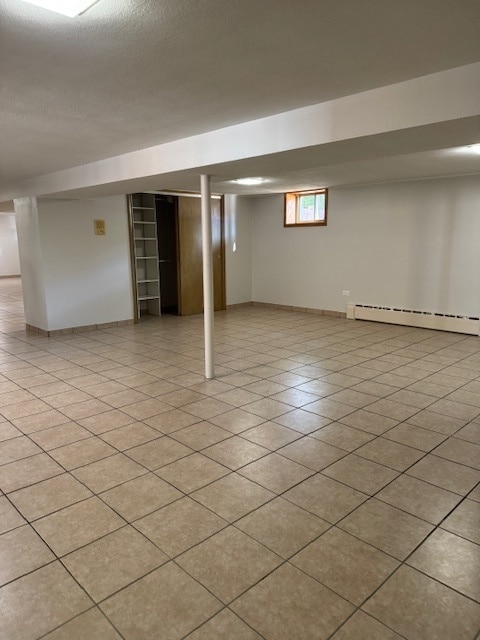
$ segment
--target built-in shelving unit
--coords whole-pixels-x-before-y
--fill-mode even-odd
[[[159,264],[158,251],[157,228],[154,194],[142,193],[129,195],[133,243],[132,254],[135,280],[137,315],[138,320],[143,314],[160,315],[160,298]]]

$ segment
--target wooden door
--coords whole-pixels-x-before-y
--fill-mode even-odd
[[[201,220],[201,202],[199,198],[178,196],[178,236],[179,258],[179,315],[188,315],[203,313],[202,239]],[[211,201],[212,221],[212,247],[214,290],[214,310],[225,309],[224,235],[223,212],[222,201],[216,198]]]

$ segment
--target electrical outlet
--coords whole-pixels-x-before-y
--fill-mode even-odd
[[[350,290],[343,290],[342,293],[343,296],[350,296]]]

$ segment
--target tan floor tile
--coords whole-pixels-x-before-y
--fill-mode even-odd
[[[237,408],[209,419],[210,422],[234,434],[238,434],[248,429],[261,424],[266,420],[261,417]]]
[[[0,536],[0,585],[3,585],[48,563],[56,558],[41,539],[30,526],[26,525],[5,533]]]
[[[412,477],[406,475],[402,475],[377,494],[377,498],[391,505],[434,524],[438,524],[460,501],[460,496]]]
[[[399,471],[403,471],[417,462],[420,458],[424,456],[424,452],[392,441],[381,436],[358,448],[354,453],[357,455]]]
[[[368,406],[368,411],[388,417],[394,420],[402,421],[407,419],[419,411],[419,409],[410,405],[399,402],[395,402],[386,397]]]
[[[330,523],[334,524],[339,520],[344,517],[367,499],[366,495],[320,474],[314,476],[306,480],[286,493],[284,497],[295,504],[319,516]]]
[[[103,536],[121,527],[125,524],[123,520],[97,498],[93,497],[63,509],[36,521],[33,526],[42,537],[58,556],[62,556]]]
[[[64,392],[48,396],[48,404],[55,409],[59,409],[75,403],[80,403],[91,400],[91,396],[84,392],[79,390],[73,390],[66,393]]]
[[[202,453],[219,463],[233,470],[235,470],[269,453],[269,450],[256,444],[237,436],[234,436],[221,442],[204,449]]]
[[[408,419],[407,423],[447,435],[451,435],[460,429],[468,421],[428,410],[424,410],[416,414]]]
[[[401,636],[392,631],[376,620],[359,610],[350,618],[332,638],[332,640],[358,640],[362,639],[375,640],[401,640]]]
[[[56,394],[74,391],[74,387],[71,385],[64,382],[56,381],[58,382],[52,382],[45,384],[38,385],[32,388],[31,389],[31,393],[40,398],[48,398],[48,396]]]
[[[244,405],[261,399],[263,397],[261,395],[241,388],[231,389],[222,393],[215,395],[215,399],[226,403],[236,407],[240,407]],[[198,387],[199,385],[195,386]]]
[[[274,419],[274,422],[304,434],[308,434],[330,423],[330,419],[302,409],[296,409]]]
[[[139,445],[153,440],[159,438],[161,434],[156,430],[140,422],[134,422],[125,426],[117,428],[101,434],[101,439],[117,449],[123,451]]]
[[[362,492],[372,495],[381,489],[399,475],[396,471],[366,459],[361,458],[354,454],[350,454],[322,471],[323,474]]]
[[[445,399],[442,399],[429,406],[429,410],[442,414],[465,420],[471,420],[477,417],[480,413],[480,408],[469,404],[461,403]]]
[[[214,417],[231,410],[232,409],[232,405],[220,401],[214,398],[208,398],[201,400],[184,405],[183,410],[204,420],[207,420]]]
[[[407,566],[402,566],[363,607],[366,612],[407,638],[422,638],[422,640],[456,640],[474,638],[480,623],[480,606],[456,592]]]
[[[353,406],[343,403],[333,401],[328,398],[324,398],[306,405],[303,408],[308,411],[315,413],[323,417],[329,418],[331,420],[339,420],[344,417],[355,411]]]
[[[17,419],[43,412],[51,408],[45,401],[35,399],[23,402],[20,402],[6,406],[1,408],[0,413],[3,416],[8,420],[13,421]]]
[[[116,631],[101,612],[97,608],[93,608],[88,611],[78,616],[58,629],[44,636],[44,640],[92,640],[96,638],[103,640],[121,640],[121,636]]]
[[[91,437],[91,433],[86,429],[73,422],[68,422],[57,426],[32,433],[29,437],[36,443],[46,451],[72,443],[86,438]]]
[[[41,453],[41,449],[26,436],[20,436],[20,437],[0,442],[0,466],[35,455],[36,454]]]
[[[9,494],[9,498],[21,513],[30,521],[32,521],[61,509],[65,507],[85,499],[92,495],[91,491],[84,486],[68,473],[63,473],[54,477],[37,483],[30,486],[13,492]]]
[[[260,395],[267,396],[273,395],[279,393],[288,389],[288,387],[284,385],[268,380],[263,379],[259,379],[256,381],[252,381],[244,386],[245,391],[246,390]],[[245,377],[251,378],[250,374],[245,374]]]
[[[260,636],[237,617],[237,616],[227,609],[226,608],[203,625],[198,629],[188,636],[188,640],[224,640],[228,638],[238,640],[262,640]]]
[[[480,504],[474,500],[465,499],[442,523],[440,527],[478,544],[480,544]]]
[[[175,461],[192,453],[192,450],[188,447],[167,436],[162,437],[153,441],[128,450],[128,456],[140,464],[151,470],[155,470],[165,465]]]
[[[377,396],[351,389],[344,389],[329,396],[329,400],[352,406],[359,409],[368,405],[378,400]]]
[[[276,495],[265,489],[235,473],[220,479],[209,485],[192,493],[193,498],[225,519],[232,522],[272,499]]]
[[[361,409],[342,418],[340,422],[352,427],[362,430],[375,435],[380,435],[387,431],[398,423],[398,421],[388,417]]]
[[[181,497],[182,495],[178,490],[168,484],[152,473],[149,473],[102,493],[101,498],[126,520],[131,522],[152,512]]]
[[[450,438],[435,449],[435,455],[448,460],[480,470],[480,445],[458,439],[453,437],[454,438]]]
[[[261,579],[281,563],[281,559],[276,555],[235,528],[230,526],[177,558],[176,562],[224,603],[228,603]]]
[[[231,437],[231,433],[206,421],[202,421],[181,429],[172,433],[171,437],[196,451],[198,451]]]
[[[25,524],[25,520],[18,512],[5,496],[0,496],[0,534],[4,533]]]
[[[22,436],[22,432],[14,426],[8,422],[3,422],[5,423],[0,424],[0,443],[4,441],[8,440]]]
[[[140,531],[170,557],[174,557],[183,552],[214,534],[226,526],[227,522],[210,511],[189,498],[185,497],[135,522],[135,527]],[[192,528],[192,522],[196,524]]]
[[[122,407],[122,411],[136,420],[144,420],[162,413],[170,409],[169,405],[157,399],[149,398],[149,399],[133,403],[126,406]]]
[[[480,481],[480,473],[476,470],[470,468],[445,459],[432,454],[429,454],[408,470],[407,474],[458,494],[465,495]]]
[[[290,562],[346,599],[358,606],[377,589],[380,585],[399,565],[397,561],[371,546],[336,528],[332,528],[297,554]]]
[[[128,525],[64,557],[62,561],[69,571],[87,592],[95,602],[99,602],[139,578],[143,576],[167,561],[169,558],[143,536]]]
[[[117,409],[122,408],[130,404],[147,400],[149,399],[147,395],[141,393],[137,390],[129,389],[122,389],[121,391],[117,391],[103,396],[102,400],[111,406]]]
[[[34,484],[40,481],[63,473],[64,469],[54,461],[46,454],[42,453],[34,456],[11,463],[0,467],[0,489],[5,493]]]
[[[0,637],[10,640],[28,640],[39,637],[91,607],[92,603],[90,599],[71,577],[59,562],[54,562],[3,587],[0,591],[0,606],[3,614],[0,618]]]
[[[205,395],[194,391],[190,389],[182,388],[161,395],[161,400],[174,407],[178,408],[190,403],[197,402],[205,399]]]
[[[114,448],[101,440],[97,437],[91,437],[50,451],[50,455],[67,470],[71,470],[91,463],[107,457],[118,452]]]
[[[475,423],[473,422],[468,424],[455,433],[455,437],[475,444],[480,445],[480,422]]]
[[[320,640],[326,640],[331,634],[353,611],[353,607],[344,600],[316,581],[294,567],[287,564],[278,569],[250,590],[231,605],[233,611],[266,638],[278,640],[290,640],[294,638],[316,638]]]
[[[103,400],[107,395],[111,395],[118,392],[127,391],[127,387],[116,381],[106,380],[107,381],[90,386],[86,389],[89,395]],[[72,386],[76,381],[74,378],[72,381]]]
[[[296,388],[291,388],[281,392],[270,396],[270,399],[284,403],[296,408],[299,408],[310,403],[317,401],[320,398],[315,394],[300,390]]]
[[[146,469],[133,461],[128,457],[122,454],[117,454],[82,467],[73,471],[71,474],[79,480],[95,493],[99,493],[107,490],[141,475],[148,473]]]
[[[285,403],[270,399],[271,398],[262,398],[264,399],[244,405],[243,409],[266,420],[270,420],[278,417],[292,410],[292,406]]]
[[[104,602],[100,607],[127,640],[134,640],[140,636],[143,640],[173,640],[182,638],[209,618],[222,608],[221,603],[182,570],[172,563],[168,563],[128,587]]]
[[[333,422],[328,425],[310,434],[311,437],[315,438],[345,451],[352,451],[373,439],[375,435],[350,427],[339,422]]]
[[[185,493],[189,493],[206,485],[230,473],[230,469],[227,468],[199,453],[195,453],[163,467],[156,471],[156,474]]]
[[[274,422],[270,421],[242,432],[241,436],[246,439],[268,449],[273,451],[300,438],[301,434],[295,430],[284,427]]]
[[[480,582],[477,569],[480,565],[480,546],[442,529],[437,529],[427,539],[413,554],[408,560],[408,564],[417,569],[465,595],[478,601],[480,600]]]
[[[325,531],[330,525],[320,518],[279,497],[236,522],[235,526],[263,544],[283,558],[288,558]]]
[[[201,423],[201,419],[199,417],[191,415],[180,409],[174,408],[144,420],[146,424],[154,428],[158,431],[164,434],[174,433],[188,426]]]
[[[379,397],[384,397],[388,396],[392,394],[392,390],[391,386],[383,384],[379,382],[371,380],[365,380],[361,382],[350,387],[352,391],[353,390]]]
[[[78,423],[87,429],[92,433],[96,435],[133,423],[134,419],[121,411],[116,409],[103,412],[90,417],[77,420]]]
[[[448,437],[446,435],[406,423],[402,423],[385,433],[383,437],[401,444],[418,449],[425,452],[430,451]]]
[[[405,559],[413,550],[434,529],[433,525],[373,498],[364,503],[344,519],[336,525],[342,529],[381,550],[401,560]]]
[[[275,453],[270,454],[241,468],[238,472],[241,475],[276,493],[281,493],[292,487],[313,474],[313,470]]]
[[[412,389],[403,389],[392,394],[388,399],[395,402],[399,402],[405,404],[414,408],[423,409],[436,402],[436,399],[430,395],[411,390]]]
[[[345,451],[314,438],[306,436],[301,439],[294,442],[278,450],[277,453],[311,469],[315,471],[319,471],[346,455]]]

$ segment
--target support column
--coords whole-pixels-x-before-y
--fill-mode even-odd
[[[214,302],[213,279],[212,246],[211,198],[210,176],[206,175],[201,175],[201,211],[202,233],[203,275],[204,329],[205,355],[205,377],[208,379],[213,379],[215,375],[214,370]]]

